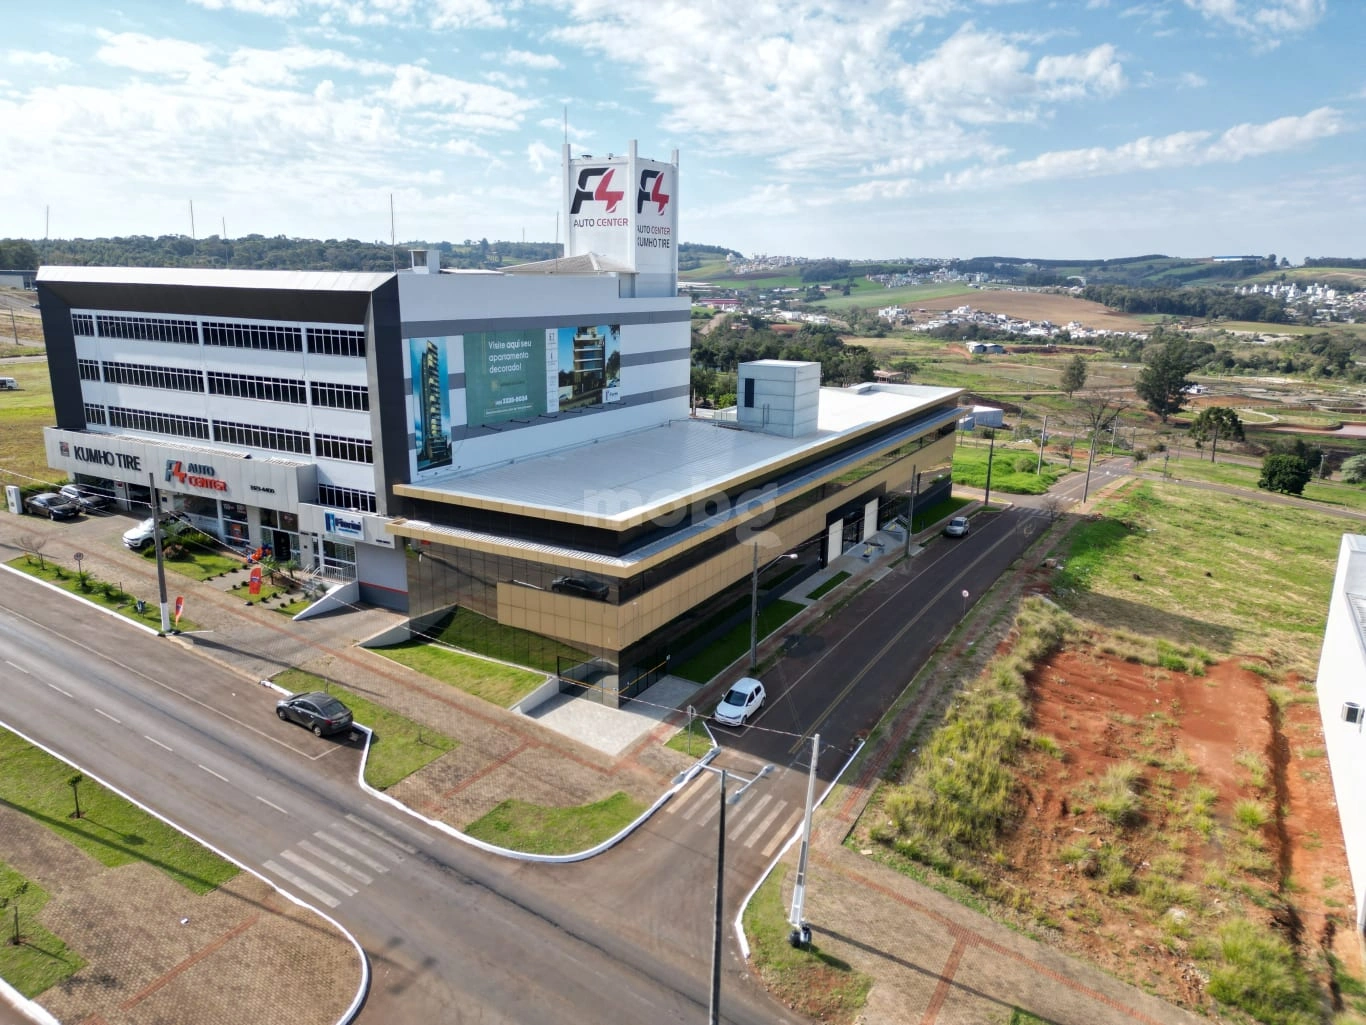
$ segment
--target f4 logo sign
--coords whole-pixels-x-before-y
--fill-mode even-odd
[[[650,201],[658,205],[656,213],[662,215],[672,196],[663,193],[664,173],[658,170],[645,170],[641,172],[636,202],[638,213],[642,212],[645,204]]]
[[[583,169],[579,172],[577,186],[573,198],[570,212],[571,216],[579,213],[583,203],[595,201],[606,203],[606,212],[610,213],[615,212],[617,204],[625,197],[625,191],[613,191],[611,187],[615,167],[592,167]]]

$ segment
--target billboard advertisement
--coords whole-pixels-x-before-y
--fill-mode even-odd
[[[635,163],[635,202],[634,206],[635,266],[639,273],[671,274],[675,272],[677,255],[675,233],[676,229],[677,175],[675,165],[638,158]]]
[[[547,384],[547,332],[541,328],[515,331],[481,332],[463,335],[467,420],[469,426],[477,427],[509,420],[531,418],[554,410]]]
[[[451,465],[452,459],[450,402],[448,385],[449,375],[446,337],[434,338],[409,338],[409,353],[414,402],[413,421],[418,472]]]
[[[558,381],[555,408],[561,411],[620,401],[620,325],[597,325],[558,329]]]

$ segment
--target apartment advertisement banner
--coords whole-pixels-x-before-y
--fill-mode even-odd
[[[534,417],[555,410],[547,390],[547,335],[541,328],[517,331],[481,332],[463,335],[467,422],[472,427]]]
[[[446,337],[409,339],[409,353],[413,395],[413,422],[416,456],[416,468],[419,472],[452,465],[450,400],[448,383],[449,371]]]

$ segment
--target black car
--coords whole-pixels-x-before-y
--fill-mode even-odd
[[[610,593],[610,587],[606,583],[588,578],[565,576],[559,576],[552,581],[551,587],[553,591],[606,602]]]
[[[81,514],[83,508],[79,503],[59,494],[52,492],[46,492],[31,496],[25,501],[25,506],[32,515],[44,515],[54,520],[61,519],[71,519]]]
[[[277,702],[277,714],[281,720],[294,722],[309,728],[318,737],[350,730],[352,723],[352,713],[345,705],[334,697],[324,692],[308,692],[292,696]]]
[[[111,501],[110,497],[106,494],[84,485],[78,484],[66,484],[61,487],[58,493],[70,501],[76,502],[86,511],[103,509],[108,507]]]

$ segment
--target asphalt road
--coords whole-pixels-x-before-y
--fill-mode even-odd
[[[4,715],[15,727],[64,754],[236,858],[273,876],[305,900],[316,876],[298,864],[302,850],[315,865],[320,851],[342,865],[334,873],[355,892],[338,901],[333,890],[313,887],[336,904],[324,909],[358,936],[372,963],[374,982],[361,1022],[427,1021],[501,1023],[696,1022],[706,1015],[707,975],[689,958],[668,957],[669,946],[645,951],[592,894],[567,894],[548,873],[487,857],[359,794],[353,783],[359,752],[345,741],[322,740],[274,718],[274,692],[242,684],[240,678],[199,659],[175,642],[144,634],[19,578],[7,576],[0,602],[0,643],[7,679]],[[737,994],[726,1006],[725,1020],[744,1024],[784,1020],[765,994]]]

